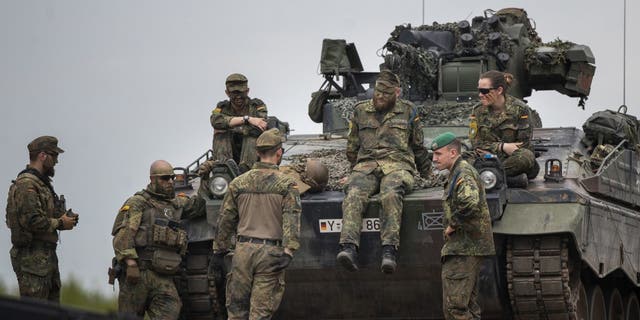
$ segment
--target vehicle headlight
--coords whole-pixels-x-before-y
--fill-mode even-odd
[[[485,189],[489,190],[496,186],[497,182],[497,177],[494,172],[493,172],[489,170],[485,170],[480,173],[480,178],[483,183],[485,187]]]
[[[210,183],[210,191],[216,196],[220,197],[224,195],[228,190],[229,183],[228,180],[221,176],[214,176]]]

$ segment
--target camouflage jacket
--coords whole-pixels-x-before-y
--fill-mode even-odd
[[[444,187],[443,201],[444,213],[444,229],[450,226],[455,230],[446,240],[441,252],[441,256],[452,255],[479,256],[494,255],[495,251],[490,217],[484,187],[476,170],[467,162],[460,157],[455,163],[452,169],[448,180]]]
[[[230,185],[227,193],[224,198],[216,226],[218,226],[213,245],[214,250],[219,251],[231,249],[231,237],[237,233],[243,236],[241,228],[250,234],[243,235],[254,236],[251,232],[258,232],[281,235],[282,246],[293,251],[299,248],[299,242],[301,203],[298,188],[293,179],[279,171],[276,165],[260,162],[256,162],[251,170],[233,180]],[[267,225],[278,230],[265,229]],[[280,222],[278,226],[274,221]]]
[[[128,258],[137,259],[136,242],[140,237],[138,234],[141,227],[144,212],[151,208],[172,207],[178,216],[173,218],[178,220],[183,219],[190,219],[205,215],[206,202],[200,195],[196,195],[189,198],[182,193],[171,199],[166,196],[151,192],[147,186],[147,189],[138,192],[127,200],[117,214],[112,230],[114,251],[118,261]]]
[[[21,172],[10,188],[7,201],[6,214],[6,222],[11,231],[11,240],[13,245],[17,247],[28,246],[33,239],[56,243],[58,239],[58,235],[56,231],[59,225],[58,219],[63,213],[58,197],[55,192],[48,177],[43,176],[34,168],[27,166],[27,169]]]
[[[240,159],[236,159],[239,165],[244,164],[249,169],[257,159],[257,155],[255,149],[256,139],[263,132],[259,129],[247,124],[232,128],[229,126],[230,118],[247,115],[251,117],[255,117],[267,119],[267,108],[263,101],[259,99],[249,99],[248,105],[243,112],[236,112],[230,102],[226,100],[219,102],[216,107],[212,112],[210,119],[211,124],[214,128],[213,147],[214,159],[219,160],[233,159],[233,152],[234,148],[240,150]],[[243,136],[242,145],[234,145],[234,135],[239,135]]]
[[[354,171],[369,173],[379,166],[385,175],[401,169],[415,173],[416,168],[423,176],[427,176],[431,169],[431,161],[423,141],[423,127],[414,104],[404,100],[397,100],[395,106],[385,114],[381,123],[376,116],[376,111],[370,99],[356,105],[351,120],[346,153]]]
[[[501,143],[523,142],[522,148],[527,148],[533,151],[531,142],[533,126],[531,122],[531,109],[522,101],[507,94],[506,101],[506,110],[500,114],[493,114],[489,107],[485,107],[480,104],[474,107],[470,123],[469,137],[473,144],[474,148],[487,150],[496,155],[501,159],[507,158],[507,154],[500,150]]]

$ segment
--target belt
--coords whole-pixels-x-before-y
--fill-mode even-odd
[[[263,244],[275,246],[281,246],[283,241],[279,240],[263,239],[250,237],[240,236],[238,236],[237,239],[238,242],[246,242],[258,244]]]

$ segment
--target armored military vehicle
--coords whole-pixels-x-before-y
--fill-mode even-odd
[[[597,112],[580,128],[540,128],[540,122],[534,124],[534,142],[538,162],[543,169],[524,189],[507,186],[504,172],[497,162],[477,163],[487,190],[497,254],[483,263],[479,282],[480,302],[485,319],[639,319],[640,243],[636,235],[640,230],[640,168],[637,119],[625,114],[625,109]],[[375,195],[364,215],[358,272],[352,273],[337,267],[335,259],[341,226],[343,193],[337,188],[302,196],[301,247],[287,271],[285,296],[276,317],[281,319],[442,319],[442,306],[440,250],[443,244],[441,186],[418,186],[404,200],[398,270],[391,276],[380,272],[379,216],[380,206]],[[425,124],[426,140],[444,131],[452,131],[462,137],[467,135],[468,116],[477,100],[477,80],[482,72],[493,69],[511,72],[518,83],[510,93],[520,99],[529,96],[532,90],[554,90],[584,102],[589,93],[595,60],[589,47],[562,41],[542,43],[525,10],[509,8],[486,13],[469,21],[413,27],[408,25],[397,26],[384,46],[382,67],[398,72],[403,83],[403,97],[417,104]],[[357,101],[370,98],[377,72],[364,72],[354,45],[342,40],[324,40],[320,66],[325,82],[312,101],[309,112],[312,119],[323,123],[323,135],[289,136],[286,148],[290,158],[316,156],[344,149],[348,115]],[[206,218],[188,223],[190,246],[183,276],[176,280],[182,285],[185,316],[193,319],[223,313],[223,272],[208,263],[220,199],[209,199]],[[209,155],[205,155],[182,170],[185,189],[194,187],[200,180],[188,178]],[[229,176],[222,170],[214,173],[210,180],[221,177],[211,191],[222,197]],[[322,158],[335,174],[339,170],[340,158]]]

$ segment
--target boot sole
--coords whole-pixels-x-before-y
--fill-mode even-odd
[[[351,272],[354,272],[358,270],[358,268],[356,264],[352,261],[347,253],[340,252],[337,256],[337,261],[347,270]]]
[[[391,274],[395,272],[397,265],[396,263],[382,263],[381,267],[381,271],[386,274]]]

